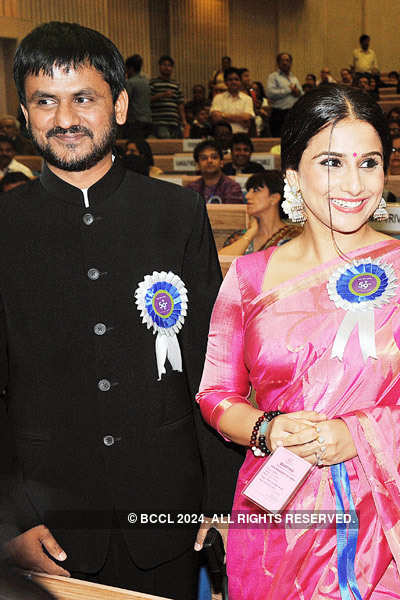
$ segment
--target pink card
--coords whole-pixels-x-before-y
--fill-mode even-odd
[[[278,447],[272,455],[262,465],[242,492],[246,497],[265,510],[272,513],[278,513],[282,511],[295,494],[298,489],[302,484],[313,466],[308,462],[284,447]]]

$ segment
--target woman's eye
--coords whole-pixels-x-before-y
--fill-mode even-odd
[[[373,158],[370,158],[362,162],[360,166],[364,168],[372,168],[378,165],[379,164],[377,160]]]
[[[323,160],[320,164],[323,166],[333,167],[337,167],[341,166],[340,160],[337,158],[330,158]]]

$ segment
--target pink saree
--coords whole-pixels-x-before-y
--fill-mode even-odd
[[[359,520],[359,531],[355,563],[356,578],[363,599],[400,598],[400,398],[400,241],[387,240],[351,253],[350,258],[381,258],[393,267],[398,279],[396,294],[389,304],[375,310],[375,326],[377,359],[363,360],[357,328],[352,332],[341,360],[331,357],[332,345],[345,311],[337,308],[329,298],[326,287],[327,279],[343,262],[338,258],[266,292],[260,292],[267,261],[276,248],[237,259],[224,280],[214,309],[210,330],[206,362],[198,398],[204,418],[215,428],[228,400],[232,402],[247,402],[251,385],[255,389],[259,409],[291,412],[304,409],[326,413],[329,418],[342,417],[348,425],[358,452],[358,457],[345,463]],[[275,525],[264,527],[237,524],[229,530],[227,554],[230,600],[315,600],[340,598],[337,570],[336,528],[281,528]],[[335,511],[335,496],[330,467],[315,468],[286,509],[293,511]],[[242,496],[243,488],[262,463],[249,450],[239,475],[232,514],[261,514],[262,510]]]

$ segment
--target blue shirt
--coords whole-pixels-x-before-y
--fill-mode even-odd
[[[291,83],[295,85],[301,93],[300,95],[303,95],[302,88],[297,78],[290,73],[287,75],[279,70],[270,74],[267,81],[266,95],[270,101],[273,108],[277,108],[282,110],[291,109],[299,97],[292,95],[290,87]]]

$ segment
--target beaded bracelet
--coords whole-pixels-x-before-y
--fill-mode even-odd
[[[270,455],[271,453],[266,444],[266,439],[265,435],[267,426],[270,421],[277,416],[284,414],[280,411],[271,411],[267,412],[264,412],[257,420],[253,428],[251,436],[249,445],[255,457],[264,457]],[[258,448],[257,445],[257,435],[258,437]],[[261,427],[260,436],[258,434]]]

